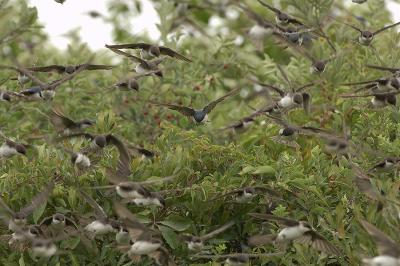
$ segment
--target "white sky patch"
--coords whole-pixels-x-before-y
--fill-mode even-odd
[[[68,0],[62,5],[57,3],[53,0],[29,0],[31,5],[36,6],[38,10],[39,20],[45,27],[45,30],[50,38],[50,42],[61,49],[65,49],[70,41],[62,35],[71,30],[80,27],[80,34],[82,41],[87,43],[91,48],[95,50],[103,48],[105,43],[112,43],[111,33],[112,29],[111,25],[105,23],[100,19],[94,19],[86,14],[89,11],[97,11],[102,14],[107,14],[106,0]],[[141,0],[142,4],[142,14],[133,19],[134,31],[131,33],[135,34],[147,31],[150,38],[157,40],[160,34],[155,24],[159,22],[158,16],[149,0]],[[392,13],[394,22],[400,21],[400,5],[389,0],[388,7]],[[209,22],[212,26],[221,22],[214,18]],[[237,14],[231,13],[229,17],[233,20]]]
[[[101,18],[94,19],[87,15],[87,11],[96,11],[107,16],[107,12],[106,0],[68,0],[62,4],[57,3],[53,0],[29,0],[31,6],[35,6],[38,11],[39,21],[45,26],[45,31],[49,36],[50,42],[61,49],[65,49],[70,41],[62,35],[75,28],[80,28],[80,34],[82,41],[87,43],[93,50],[103,48],[105,43],[112,43],[112,39],[111,34],[112,30],[112,26],[103,22]],[[158,16],[151,3],[147,0],[141,0],[143,12],[137,17],[133,19],[134,28],[131,33],[135,34],[147,31],[151,39],[158,39],[160,35],[155,23],[159,22]]]

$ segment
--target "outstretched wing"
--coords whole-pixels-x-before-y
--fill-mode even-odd
[[[203,109],[207,114],[211,112],[216,106],[218,104],[223,101],[227,98],[239,92],[240,88],[238,88],[233,90],[232,90],[228,93],[217,99],[211,102],[206,106]]]
[[[194,116],[195,112],[195,110],[189,107],[181,106],[172,104],[162,103],[151,101],[148,102],[154,105],[163,106],[169,108],[169,109],[177,111],[186,116],[190,116],[188,117]]]
[[[40,193],[35,196],[32,200],[30,204],[20,210],[18,213],[23,215],[25,217],[29,215],[35,210],[46,202],[53,190],[55,185],[55,181],[51,180]]]
[[[58,73],[62,73],[65,72],[66,67],[61,65],[48,65],[50,66],[37,67],[33,67],[27,68],[27,70],[35,72],[52,72],[54,71]]]
[[[192,62],[192,60],[173,50],[169,48],[164,46],[160,46],[159,49],[161,54],[176,58],[187,62]]]
[[[393,24],[392,24],[384,27],[374,32],[373,31],[373,35],[376,35],[382,33],[382,32],[394,27],[398,25],[400,25],[400,22],[398,22]]]

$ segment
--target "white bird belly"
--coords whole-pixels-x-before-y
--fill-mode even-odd
[[[143,255],[151,253],[157,250],[161,245],[161,243],[154,243],[146,241],[136,241],[131,247],[131,248],[129,251],[130,253],[138,255]]]
[[[132,202],[139,206],[149,206],[151,205],[162,206],[162,204],[160,202],[157,198],[135,198],[137,199],[133,199]]]
[[[81,167],[85,168],[90,167],[91,163],[90,164],[90,160],[86,155],[82,154],[78,154],[77,158],[75,162],[75,164]]]
[[[123,198],[133,198],[131,199],[143,198],[143,195],[139,194],[136,190],[128,192],[121,189],[120,186],[116,186],[116,191],[119,196]]]
[[[297,226],[293,227],[290,227],[282,229],[279,233],[277,237],[277,241],[290,241],[296,239],[300,237],[304,234],[304,231],[300,228]]]
[[[56,254],[57,250],[57,247],[53,244],[49,247],[35,247],[32,249],[33,253],[36,257],[47,257],[47,258],[52,256]]]
[[[135,67],[135,71],[139,74],[145,74],[149,72],[148,70],[143,68],[141,64],[139,64]]]
[[[5,143],[0,147],[0,158],[2,157],[7,158],[11,157],[18,154],[18,153],[15,149],[10,147]]]
[[[385,255],[381,255],[383,256],[372,257],[374,258],[363,259],[363,263],[364,265],[375,266],[400,266],[400,259]]]
[[[284,96],[278,103],[278,105],[284,108],[287,108],[293,106],[294,104],[292,97],[288,96]]]
[[[114,231],[114,229],[111,225],[102,223],[102,222],[96,220],[86,226],[85,229],[86,230],[93,233],[97,235],[106,234]]]

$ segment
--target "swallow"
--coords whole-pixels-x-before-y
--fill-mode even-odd
[[[267,114],[265,114],[266,116],[282,127],[279,131],[279,136],[273,137],[272,139],[277,142],[280,143],[296,148],[300,147],[299,146],[295,140],[295,137],[300,134],[303,135],[314,135],[317,133],[322,132],[320,133],[327,132],[323,130],[318,128],[307,126],[298,126],[291,124],[279,117],[274,116]]]
[[[156,58],[161,56],[162,55],[168,56],[177,59],[182,60],[188,62],[193,62],[190,59],[165,46],[159,46],[146,43],[134,43],[132,44],[108,45],[106,45],[107,48],[112,49],[140,49],[140,54],[141,58],[145,60],[149,60],[156,57]]]
[[[196,236],[189,234],[185,234],[181,236],[183,240],[187,245],[188,249],[194,251],[198,251],[202,250],[204,246],[204,242],[208,240],[225,231],[234,225],[236,223],[233,221],[231,221],[214,230],[204,235],[200,236]]]
[[[139,79],[144,78],[142,77],[149,76],[155,74],[157,74],[157,71],[152,71],[144,74],[133,76],[127,78],[119,81],[111,86],[109,89],[116,88],[123,91],[130,91],[134,90],[135,91],[139,91],[140,86],[139,83]]]
[[[114,145],[118,150],[120,154],[120,158],[122,155],[122,160],[126,161],[130,161],[130,156],[128,155],[129,153],[126,146],[120,139],[115,136],[111,134],[103,135],[96,135],[88,133],[82,132],[78,132],[80,133],[75,133],[62,136],[63,137],[57,138],[60,140],[76,138],[78,138],[82,137],[86,139],[91,141],[91,144],[86,148],[82,150],[82,152],[87,153],[100,151],[109,145]]]
[[[147,101],[150,103],[157,106],[161,106],[166,107],[172,110],[177,111],[182,114],[193,119],[194,122],[199,124],[209,122],[208,115],[216,106],[227,98],[238,93],[240,89],[236,89],[232,90],[231,91],[217,99],[211,102],[205,106],[201,109],[194,109],[190,107],[182,106],[172,104],[153,102],[155,101]]]
[[[114,232],[118,232],[119,228],[120,230],[121,223],[113,219],[109,218],[101,206],[92,198],[86,193],[81,190],[78,190],[79,193],[86,202],[94,209],[95,215],[95,220],[91,222],[85,226],[84,230],[87,231],[95,236],[98,235],[102,235]]]
[[[71,157],[70,159],[73,166],[80,170],[84,170],[89,168],[92,166],[92,162],[90,158],[88,156],[86,152],[82,151],[78,151],[76,152],[72,150],[64,148],[62,148],[64,152],[68,153]]]
[[[55,237],[60,235],[66,233],[66,228],[73,228],[73,230],[77,230],[78,228],[75,222],[71,219],[60,213],[57,213],[45,218],[39,223],[39,227],[44,229],[40,229],[43,231],[48,231],[52,237]]]
[[[311,99],[311,95],[306,92],[302,92],[306,89],[316,84],[312,83],[306,84],[297,88],[291,89],[291,92],[286,92],[282,89],[278,87],[263,83],[257,82],[261,86],[265,87],[274,91],[278,93],[280,97],[280,99],[276,101],[275,109],[289,109],[297,107],[302,106],[306,113],[309,113],[310,109]]]
[[[160,193],[150,191],[143,185],[150,184],[160,182],[166,182],[170,181],[176,177],[173,176],[160,179],[140,182],[134,182],[129,180],[128,177],[130,176],[131,172],[127,165],[123,165],[122,163],[119,163],[119,168],[116,172],[110,169],[106,169],[106,174],[109,181],[112,185],[102,186],[93,187],[93,189],[102,189],[115,188],[116,192],[119,196],[123,198],[122,203],[133,203],[140,206],[146,206],[153,205],[161,207],[165,207],[165,201]]]
[[[75,121],[68,117],[64,115],[64,113],[58,108],[53,108],[50,117],[50,121],[57,130],[65,134],[82,131],[83,130],[94,125],[95,125],[95,121],[88,119],[84,119],[77,121]]]
[[[162,247],[163,243],[160,237],[158,232],[151,231],[151,230],[140,223],[137,219],[125,206],[118,202],[114,202],[114,207],[115,211],[125,227],[129,232],[131,239],[130,246],[128,251],[128,255],[148,255],[156,251]]]
[[[115,53],[122,55],[129,58],[135,62],[138,63],[136,67],[135,68],[136,73],[140,74],[147,74],[151,72],[155,74],[156,76],[163,77],[163,72],[159,69],[158,65],[164,61],[165,57],[158,58],[150,60],[145,60],[136,56],[130,54],[117,49],[109,48],[109,49]]]
[[[47,83],[44,82],[39,79],[31,74],[31,72],[24,68],[19,66],[14,69],[22,73],[30,78],[37,85],[22,91],[18,93],[21,94],[32,99],[40,100],[52,100],[54,97],[56,92],[56,88],[62,84],[74,78],[78,74],[86,68],[83,66],[79,68],[71,74],[69,74],[60,79],[55,80],[51,82]]]
[[[10,93],[9,93],[6,91],[4,91],[0,90],[0,101],[12,102],[11,101],[11,97]]]
[[[372,97],[371,101],[370,102],[366,107],[375,108],[382,108],[388,106],[396,106],[397,104],[397,99],[396,95],[400,93],[400,91],[396,92],[394,92],[380,93],[378,92],[366,94],[346,94],[340,95],[340,97],[345,98],[359,98]]]
[[[65,252],[60,250],[59,249],[55,243],[69,238],[78,234],[78,232],[72,232],[67,234],[62,235],[52,238],[42,237],[34,238],[31,243],[31,248],[33,257],[36,258],[49,258],[53,256],[62,254]]]
[[[375,31],[367,30],[363,30],[351,24],[350,24],[343,22],[337,20],[338,22],[348,26],[357,31],[361,34],[360,35],[358,38],[358,42],[362,45],[367,46],[369,46],[376,36],[381,33],[400,24],[400,22],[399,22],[386,26]]]
[[[372,91],[373,92],[388,92],[399,91],[400,89],[400,81],[399,77],[392,76],[388,77],[381,78],[365,81],[346,83],[340,84],[344,86],[362,85],[366,85],[355,90],[355,92],[359,92],[359,91],[367,89]],[[385,89],[389,89],[391,91],[385,91]]]
[[[26,226],[18,228],[18,230],[13,232],[11,235],[2,235],[1,237],[1,241],[7,241],[9,246],[15,250],[22,251],[26,250],[29,246],[30,242],[34,239],[40,237],[43,233],[38,225],[26,225]]]
[[[369,0],[352,0],[353,3],[362,4],[368,1]]]
[[[378,211],[382,210],[386,201],[393,202],[385,197],[383,191],[378,192],[374,187],[372,183],[371,182],[371,178],[360,168],[354,165],[352,166],[353,176],[353,181],[360,192],[366,196],[368,198],[373,201],[378,203],[377,205],[377,209]]]
[[[37,195],[33,197],[29,204],[22,208],[17,212],[13,211],[4,201],[1,197],[0,200],[0,208],[6,212],[6,215],[3,217],[8,225],[9,230],[14,231],[14,232],[18,231],[22,228],[24,228],[27,223],[27,217],[35,211],[39,207],[46,203],[53,190],[55,186],[55,182],[53,178],[48,183]]]
[[[0,147],[0,158],[10,158],[16,155],[21,155],[26,156],[27,152],[27,148],[31,147],[29,146],[31,145],[19,143],[11,140],[8,138],[0,131],[0,136],[4,141],[4,142]]]
[[[312,43],[312,39],[316,38],[314,34],[316,29],[312,28],[308,29],[303,27],[290,27],[284,28],[277,25],[277,29],[275,32],[274,36],[279,36],[279,40],[289,44],[289,45],[293,45],[304,46],[309,47]]]
[[[236,196],[235,197],[236,202],[241,203],[249,202],[251,200],[258,195],[262,193],[266,193],[275,197],[281,198],[280,197],[280,195],[272,189],[268,188],[269,187],[255,186],[251,186],[249,187],[245,187],[236,189],[215,197],[211,199],[212,201],[218,199],[232,195]]]
[[[392,167],[394,166],[400,162],[400,158],[398,157],[390,157],[386,158],[382,161],[375,164],[370,170],[371,171],[384,171],[390,169],[394,168]]]
[[[25,68],[29,71],[34,72],[55,72],[59,74],[72,74],[76,71],[81,68],[83,68],[83,70],[109,70],[113,68],[113,66],[105,65],[88,64],[86,63],[87,64],[73,65],[64,66],[62,65],[52,65],[40,67],[33,67]]]
[[[156,153],[147,149],[141,147],[128,143],[128,149],[132,151],[132,150],[137,153],[141,155],[142,157],[142,159],[151,159],[155,157],[156,155]]]
[[[292,17],[278,9],[260,0],[257,0],[259,3],[270,10],[276,14],[275,19],[276,23],[280,26],[286,26],[290,24],[295,24],[304,26],[304,24],[298,20]]]
[[[373,239],[376,243],[379,255],[372,258],[363,258],[362,261],[364,265],[375,266],[395,266],[400,265],[400,246],[395,242],[392,239],[379,229],[365,220],[361,220],[360,222],[363,227]]]
[[[395,75],[396,77],[399,73],[400,75],[400,68],[389,67],[373,65],[365,65],[366,67],[377,70],[390,72],[391,73]]]
[[[240,133],[251,127],[249,126],[255,122],[255,120],[254,118],[249,116],[250,117],[245,117],[242,119],[234,123],[223,128],[220,129],[223,130],[231,130],[236,133]]]
[[[249,246],[258,246],[263,245],[269,243],[287,243],[293,241],[304,244],[309,245],[313,248],[317,250],[321,251],[329,255],[341,256],[342,252],[338,248],[333,245],[321,235],[316,232],[307,222],[303,221],[298,221],[287,218],[266,214],[250,213],[251,216],[258,219],[274,221],[285,226],[281,231],[275,235],[258,235],[252,236],[248,241]]]

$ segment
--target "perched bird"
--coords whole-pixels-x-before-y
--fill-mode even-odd
[[[51,237],[55,237],[64,234],[73,230],[77,230],[78,228],[75,222],[71,219],[60,213],[56,213],[52,215],[44,218],[43,219],[39,224],[39,228],[40,226],[41,230],[50,233]]]
[[[0,136],[4,141],[4,142],[0,147],[0,159],[3,158],[7,158],[5,159],[12,157],[16,155],[22,155],[26,156],[27,150],[30,146],[31,145],[19,143],[11,140],[8,138],[0,131]]]
[[[336,247],[329,242],[321,235],[316,232],[307,222],[303,221],[298,221],[287,218],[266,214],[250,213],[251,216],[260,219],[274,221],[285,226],[279,233],[272,235],[258,235],[252,236],[248,241],[249,246],[257,246],[266,244],[271,243],[287,243],[293,241],[304,244],[309,245],[315,249],[323,252],[327,254],[332,255],[341,256],[342,252]]]
[[[110,45],[106,45],[107,48],[112,49],[140,49],[140,54],[141,58],[145,60],[149,60],[155,57],[159,57],[163,55],[189,62],[193,62],[192,61],[186,57],[167,47],[163,46],[159,46],[146,43],[134,43],[132,44],[128,44]]]
[[[131,242],[127,250],[128,255],[148,255],[156,251],[162,247],[163,243],[159,236],[159,232],[153,231],[146,227],[138,221],[134,214],[133,214],[123,205],[115,201],[114,206],[115,211],[122,222],[124,226],[128,231],[131,237]]]
[[[83,70],[109,70],[113,68],[113,66],[105,65],[99,65],[91,64],[85,63],[87,64],[73,65],[69,65],[65,66],[61,65],[52,65],[40,67],[33,67],[25,68],[29,71],[34,72],[55,72],[59,74],[72,74],[79,69],[83,68]]]
[[[68,117],[64,115],[61,109],[55,107],[55,108],[52,109],[52,112],[50,116],[50,122],[57,128],[58,132],[60,132],[64,134],[69,134],[74,132],[78,132],[83,130],[94,125],[95,125],[95,121],[88,119],[84,119],[77,121],[75,121]]]
[[[386,26],[375,31],[365,30],[363,30],[355,26],[354,25],[339,21],[340,20],[334,19],[338,22],[348,26],[357,31],[361,34],[360,35],[358,38],[358,42],[362,45],[367,46],[369,46],[375,37],[379,34],[387,30],[396,26],[400,25],[400,22],[399,22]]]
[[[276,23],[280,26],[286,26],[290,24],[304,25],[303,23],[296,19],[292,17],[278,9],[260,0],[258,0],[259,3],[270,10],[274,12],[276,16],[275,17]]]
[[[208,240],[225,231],[234,225],[235,223],[234,221],[230,221],[215,230],[214,230],[204,235],[200,236],[196,236],[189,234],[185,234],[181,236],[183,240],[187,245],[188,249],[194,251],[198,251],[202,250],[204,246],[204,242]]]
[[[66,148],[62,148],[63,151],[67,153],[71,156],[71,162],[73,166],[77,167],[77,169],[81,170],[85,170],[91,167],[92,166],[92,162],[90,158],[88,157],[87,152],[82,151],[78,151],[76,152],[72,150]]]
[[[202,123],[209,122],[208,115],[216,106],[227,98],[239,92],[240,88],[232,90],[231,91],[217,99],[211,102],[201,109],[194,109],[189,107],[176,105],[172,104],[163,103],[159,103],[154,101],[149,101],[149,103],[159,106],[163,106],[169,108],[169,109],[177,111],[186,116],[192,118],[194,122],[198,123]]]
[[[86,193],[81,190],[78,190],[79,193],[86,202],[94,209],[95,215],[95,220],[86,225],[84,229],[85,230],[92,234],[93,234],[93,236],[106,234],[114,232],[118,232],[121,226],[121,223],[116,220],[109,218],[101,206],[92,198]]]
[[[29,204],[22,208],[17,212],[13,211],[4,201],[1,197],[0,200],[0,208],[4,211],[6,215],[2,217],[8,225],[9,230],[14,231],[19,231],[24,228],[27,222],[27,217],[31,214],[38,208],[47,202],[47,201],[55,186],[55,180],[51,179],[43,189],[37,195],[33,197]]]
[[[379,255],[372,258],[363,258],[362,261],[364,265],[373,266],[396,266],[400,265],[400,246],[392,240],[392,239],[379,229],[365,220],[361,220],[360,223],[376,243]]]
[[[118,49],[108,48],[115,53],[122,55],[129,58],[139,64],[135,67],[135,71],[139,74],[148,74],[151,72],[160,77],[164,77],[162,72],[159,68],[158,65],[164,61],[165,57],[158,58],[150,60],[145,60],[136,56],[130,54],[119,50]]]

